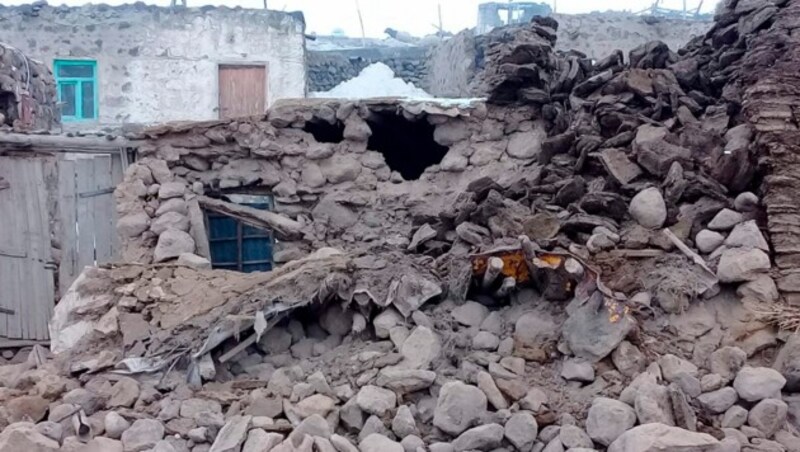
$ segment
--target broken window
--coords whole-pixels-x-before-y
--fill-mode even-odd
[[[55,60],[54,65],[54,70],[58,94],[58,99],[61,106],[62,121],[73,121],[97,119],[97,65],[95,61],[87,60]]]
[[[435,126],[428,123],[423,117],[416,120],[410,120],[400,114],[383,112],[374,114],[367,119],[372,132],[368,142],[368,149],[380,152],[384,157],[389,168],[400,173],[405,180],[416,180],[421,176],[425,169],[433,165],[440,163],[448,151],[448,147],[440,145],[434,141],[434,134]]]
[[[344,139],[344,130],[345,126],[342,122],[338,121],[332,124],[326,121],[320,120],[312,120],[307,122],[303,128],[305,132],[312,134],[316,141],[322,143],[341,143]]]
[[[274,239],[271,231],[247,225],[236,219],[220,213],[208,211],[206,217],[212,265],[213,268],[245,272],[268,271],[273,268],[273,255]],[[272,210],[274,206],[273,198],[269,196],[243,195],[226,195],[228,201],[253,208],[264,210]]]

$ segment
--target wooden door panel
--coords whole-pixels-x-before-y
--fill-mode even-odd
[[[262,66],[219,66],[219,115],[221,119],[262,114],[266,111],[266,68]]]

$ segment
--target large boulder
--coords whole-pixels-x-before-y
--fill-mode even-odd
[[[759,275],[765,273],[770,270],[771,266],[769,257],[763,250],[757,249],[747,249],[735,248],[725,250],[722,254],[717,269],[717,276],[721,282],[729,283],[734,282],[742,282],[756,279]]]
[[[708,434],[694,432],[658,423],[651,423],[636,427],[624,433],[608,447],[608,452],[719,452],[719,441]]]
[[[777,356],[773,367],[786,378],[785,390],[789,392],[796,392],[800,391],[800,334],[792,334],[781,349]]]
[[[193,253],[195,250],[195,242],[191,235],[186,232],[174,228],[170,228],[163,232],[159,237],[154,253],[155,262],[163,262],[167,260],[178,258],[182,253]]]
[[[141,452],[152,448],[164,437],[165,429],[161,422],[151,419],[141,419],[134,422],[132,426],[122,434],[121,439],[125,452]]]
[[[667,214],[667,210],[665,202],[660,190],[654,187],[640,191],[632,200],[629,207],[629,214],[642,226],[649,229],[657,229],[663,227]]]
[[[452,435],[458,435],[474,425],[486,411],[488,402],[486,396],[479,388],[456,381],[447,383],[441,388],[434,412],[433,424],[441,430]]]

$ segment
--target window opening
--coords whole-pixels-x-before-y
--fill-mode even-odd
[[[272,270],[274,265],[273,258],[274,238],[271,231],[247,225],[236,219],[223,214],[207,211],[206,217],[212,268],[238,271],[247,273],[251,272]],[[262,210],[274,210],[274,201],[272,196],[242,195],[225,195],[226,201]]]
[[[89,60],[55,60],[54,69],[59,103],[61,107],[61,114],[62,120],[67,122],[72,121],[93,120],[98,118],[97,62]]]

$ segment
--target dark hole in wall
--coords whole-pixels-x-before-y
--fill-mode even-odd
[[[435,127],[422,118],[415,121],[407,120],[404,116],[394,113],[375,113],[366,120],[372,132],[368,142],[368,149],[379,152],[383,155],[389,168],[400,173],[405,180],[416,180],[421,176],[425,169],[433,165],[440,163],[448,151],[448,147],[440,145],[434,141],[434,131]]]
[[[313,135],[316,141],[322,143],[341,143],[344,139],[344,125],[341,121],[337,121],[333,124],[326,121],[313,120],[307,122],[303,128],[304,131]]]
[[[8,91],[0,92],[0,111],[4,116],[4,124],[9,125],[13,125],[13,120],[19,116],[17,110],[17,104],[16,97],[13,92]]]

